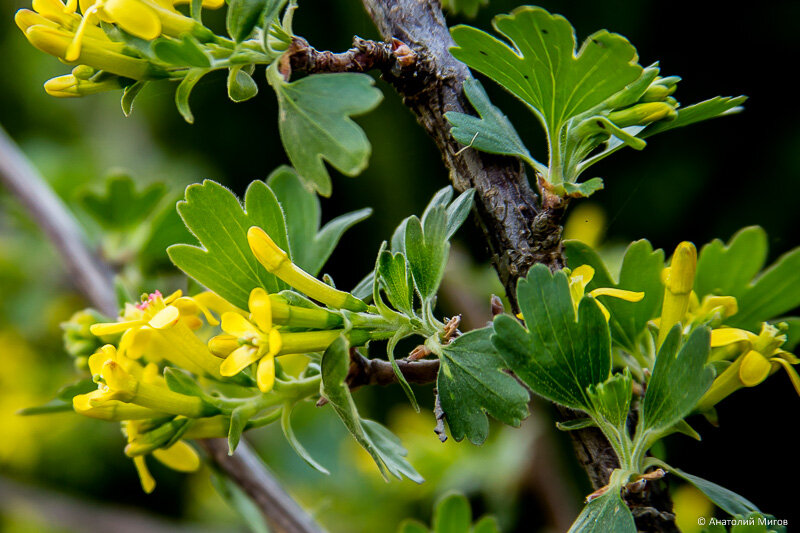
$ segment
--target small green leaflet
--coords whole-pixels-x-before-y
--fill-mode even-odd
[[[632,379],[629,369],[625,368],[624,374],[615,374],[604,382],[589,387],[587,391],[593,407],[593,412],[622,432],[625,431],[626,424],[632,397]]]
[[[89,393],[97,389],[97,384],[90,379],[84,379],[72,384],[62,387],[58,392],[55,398],[47,403],[39,406],[24,408],[17,412],[18,415],[26,416],[55,413],[69,411],[73,411],[73,398],[78,395]]]
[[[681,347],[681,327],[677,324],[669,333],[659,350],[651,377],[648,384],[643,404],[641,421],[642,425],[641,435],[651,432],[654,434],[669,429],[692,411],[713,381],[715,374],[712,368],[706,365],[710,348],[710,329],[704,326],[694,329]]]
[[[636,533],[637,529],[632,514],[619,495],[619,489],[612,488],[603,495],[595,499],[586,505],[567,533]]]
[[[464,92],[480,118],[462,113],[454,112],[448,112],[444,115],[452,125],[451,133],[456,140],[462,144],[489,153],[516,156],[527,162],[539,172],[545,173],[547,168],[533,158],[507,117],[496,107],[492,104],[480,82],[475,79],[466,79],[463,84]]]
[[[591,402],[587,395],[587,387],[608,380],[611,371],[610,336],[606,320],[595,301],[586,295],[579,304],[577,322],[566,275],[562,270],[552,274],[546,266],[537,264],[530,269],[527,278],[520,279],[517,286],[517,296],[528,330],[508,314],[495,317],[492,342],[511,370],[536,393],[552,401],[574,409],[591,411]]]
[[[233,193],[218,183],[206,179],[202,184],[190,185],[186,190],[186,199],[178,203],[178,211],[187,227],[198,239],[202,247],[185,244],[177,244],[169,247],[167,251],[170,258],[176,266],[198,282],[240,308],[247,309],[249,294],[255,287],[261,287],[271,294],[287,288],[285,284],[266,271],[251,252],[246,235],[249,227],[258,226],[267,232],[277,245],[288,250],[287,234],[282,211],[275,196],[266,184],[260,181],[253,181],[246,191],[244,208]]]
[[[279,105],[279,130],[284,147],[291,162],[306,186],[324,196],[331,196],[331,181],[323,159],[345,175],[355,176],[367,166],[371,148],[365,133],[350,117],[367,113],[376,107],[382,98],[381,92],[373,86],[373,79],[365,74],[342,73],[311,75],[291,83],[284,81],[275,64],[268,69],[268,79],[276,93]]]
[[[137,192],[133,178],[126,175],[113,176],[105,182],[105,192],[98,194],[91,191],[84,192],[78,199],[80,206],[99,224],[104,228],[110,230],[124,230],[133,228],[138,225],[152,213],[166,193],[166,186],[162,183],[154,183]]]
[[[661,280],[661,274],[664,268],[664,251],[659,249],[654,251],[648,240],[640,240],[632,243],[626,250],[618,277],[619,283],[613,280],[599,255],[587,245],[579,241],[565,241],[565,253],[569,267],[573,269],[585,264],[591,266],[596,272],[586,290],[591,290],[602,287],[615,288],[637,292],[644,292],[644,297],[641,301],[633,303],[609,297],[600,297],[603,304],[609,311],[611,315],[609,323],[614,341],[630,351],[638,351],[637,342],[646,328],[648,322],[659,314],[662,304],[664,289]]]
[[[242,102],[250,99],[256,96],[258,92],[258,86],[249,73],[240,65],[229,69],[227,80],[227,86],[229,98],[235,102]]]
[[[425,212],[422,220],[415,216],[410,217],[407,222],[405,230],[405,253],[408,260],[415,284],[423,300],[428,301],[435,297],[443,276],[449,252],[449,243],[447,239],[447,211],[443,205],[439,205]]]
[[[167,37],[161,37],[155,40],[152,44],[152,51],[159,60],[169,65],[175,66],[194,67],[205,69],[211,68],[212,60],[195,38],[188,34],[184,34],[180,40]]]
[[[408,462],[405,458],[407,453],[396,436],[383,426],[374,421],[363,419],[359,415],[348,386],[345,382],[349,369],[350,360],[348,342],[343,336],[332,343],[323,355],[321,365],[322,384],[321,393],[328,401],[357,442],[371,455],[385,479],[391,474],[401,480],[403,476],[420,484],[424,480]]]
[[[206,68],[192,68],[187,73],[177,88],[175,95],[175,102],[178,110],[186,122],[192,124],[194,121],[194,117],[191,111],[189,103],[189,97],[194,87],[203,76],[209,72]]]
[[[450,492],[441,497],[435,506],[433,518],[433,529],[429,529],[427,526],[416,520],[404,520],[398,529],[398,533],[499,533],[499,527],[493,516],[485,516],[473,525],[472,520],[472,513],[468,499],[462,493]]]
[[[291,257],[296,264],[315,277],[327,261],[345,231],[372,214],[372,210],[367,208],[342,215],[331,220],[320,229],[321,211],[319,200],[315,194],[304,188],[301,180],[291,167],[283,166],[275,170],[269,177],[267,181],[282,207],[286,221]]]
[[[390,303],[398,310],[408,315],[413,315],[414,291],[414,282],[405,257],[401,252],[394,253],[385,249],[379,252],[377,268],[378,277]]]
[[[330,472],[316,461],[302,445],[297,438],[291,425],[291,414],[295,404],[288,403],[284,405],[281,415],[281,428],[287,441],[296,453],[310,466],[321,473],[328,475]]]
[[[528,393],[512,376],[504,372],[505,364],[491,343],[492,328],[484,328],[466,333],[443,347],[440,357],[441,364],[437,379],[437,388],[442,407],[446,415],[451,434],[456,441],[461,441],[466,435],[473,444],[482,444],[488,435],[489,423],[486,414],[515,427],[528,415]]]
[[[482,6],[488,5],[488,0],[442,0],[442,8],[450,14],[462,14],[467,17],[471,18],[475,17]]]
[[[226,27],[229,34],[235,42],[240,43],[249,37],[259,22],[268,4],[268,0],[230,0],[227,12],[226,21]]]
[[[523,6],[506,15],[498,15],[493,21],[494,28],[510,41],[511,46],[480,30],[467,26],[456,26],[450,31],[458,46],[451,51],[455,57],[498,83],[529,106],[541,121],[550,139],[555,139],[569,120],[595,107],[640,77],[643,70],[637,63],[636,50],[624,37],[602,30],[590,35],[576,54],[575,32],[569,22],[561,15],[553,15],[539,7]]]
[[[760,512],[758,508],[751,502],[745,498],[717,484],[699,477],[689,474],[679,469],[665,465],[669,472],[678,476],[695,486],[720,508],[731,515],[746,515],[753,512]]]
[[[717,239],[702,248],[698,260],[695,289],[700,299],[708,294],[728,295],[736,297],[739,311],[726,321],[726,325],[748,329],[757,332],[762,322],[774,319],[800,306],[800,247],[783,255],[765,271],[760,272],[766,263],[768,245],[766,233],[760,227],[752,226],[741,230],[731,238],[727,246]]]

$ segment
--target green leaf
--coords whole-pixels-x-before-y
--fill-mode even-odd
[[[617,490],[609,490],[607,493],[595,499],[586,505],[567,533],[636,533],[636,528],[632,514],[621,498]]]
[[[401,252],[393,253],[388,250],[384,250],[379,254],[377,270],[381,284],[391,304],[398,310],[408,315],[413,315],[413,306],[414,284],[411,271],[407,266],[406,257]]]
[[[437,390],[453,438],[460,442],[466,435],[473,444],[482,444],[488,435],[489,427],[487,413],[504,423],[517,427],[528,414],[528,393],[513,377],[502,370],[507,367],[491,342],[491,327],[471,331],[457,338],[449,344],[442,347],[440,358],[441,364],[437,379]]]
[[[446,238],[449,240],[463,224],[468,217],[473,204],[474,196],[474,189],[468,189],[459,195],[447,208],[447,227]]]
[[[397,533],[430,533],[430,531],[427,527],[419,521],[410,519],[406,519],[399,525]]]
[[[463,88],[466,95],[479,117],[456,112],[446,112],[445,116],[452,125],[451,134],[461,144],[489,153],[514,156],[521,158],[537,170],[541,172],[546,171],[546,167],[534,159],[520,138],[507,116],[491,103],[481,83],[475,79],[466,79],[463,84]]]
[[[729,295],[736,297],[739,311],[726,321],[726,325],[758,332],[762,322],[770,321],[800,306],[800,247],[785,254],[766,270],[759,273],[765,263],[767,255],[767,236],[760,227],[746,227],[732,237],[727,246],[717,239],[702,248],[698,261],[695,289],[701,298],[707,294]]]
[[[715,376],[713,369],[706,366],[710,347],[710,329],[706,327],[699,327],[692,331],[685,343],[678,349],[681,342],[681,332],[678,324],[669,333],[659,350],[651,378],[648,384],[643,404],[642,414],[643,434],[649,432],[655,433],[668,429],[690,413],[710,386]]]
[[[154,215],[148,226],[147,235],[137,254],[137,259],[143,272],[149,274],[157,270],[166,269],[173,271],[174,267],[167,253],[167,248],[174,244],[194,241],[193,236],[184,224],[176,208],[176,200],[170,200],[162,210]],[[133,301],[129,299],[124,301]]]
[[[152,48],[153,52],[158,59],[169,65],[178,66],[195,67],[205,69],[211,67],[211,59],[195,38],[188,34],[184,34],[180,40],[166,37],[161,37],[152,42]]]
[[[23,416],[28,416],[69,411],[73,411],[73,405],[72,401],[75,396],[89,393],[97,389],[97,384],[90,379],[84,379],[75,383],[62,387],[57,393],[54,399],[42,405],[20,409],[17,414]]]
[[[229,69],[227,80],[227,86],[229,98],[235,102],[242,102],[250,99],[256,96],[258,92],[258,87],[252,76],[242,69],[242,66],[237,66]]]
[[[405,251],[411,270],[415,284],[423,300],[428,301],[435,296],[444,273],[449,251],[449,243],[447,239],[447,212],[443,205],[439,205],[424,214],[422,222],[416,215],[409,218],[405,230]]]
[[[575,183],[565,182],[564,185],[565,192],[570,196],[575,197],[589,197],[594,193],[604,188],[604,184],[602,178],[593,178],[581,183]]]
[[[492,516],[484,516],[473,526],[472,533],[500,533],[500,529],[497,520]]]
[[[192,377],[183,370],[173,367],[166,367],[164,370],[164,375],[167,386],[171,391],[186,395],[199,397],[202,398],[206,396],[203,390]]]
[[[345,73],[311,75],[291,83],[285,82],[275,66],[268,68],[268,78],[278,97],[279,109],[279,130],[287,155],[307,188],[325,196],[331,195],[331,181],[323,159],[345,175],[355,176],[367,166],[371,147],[363,130],[348,117],[363,114],[375,108],[382,99],[382,93],[373,86],[373,79],[365,74]]]
[[[442,8],[448,12],[448,13],[453,15],[463,13],[463,15],[469,18],[472,18],[476,16],[480,7],[488,5],[488,0],[442,0]]]
[[[345,214],[331,220],[320,229],[321,211],[318,197],[303,186],[301,179],[291,167],[283,166],[275,170],[269,177],[267,181],[283,209],[286,221],[291,256],[294,262],[307,272],[316,276],[325,264],[344,233],[354,225],[370,216],[373,210],[367,208]]]
[[[437,504],[435,508],[433,520],[433,529],[434,533],[470,533],[472,522],[472,514],[469,502],[463,494],[459,493],[451,493],[442,497]]]
[[[189,105],[189,97],[194,87],[203,76],[208,73],[208,69],[198,68],[194,68],[189,70],[177,88],[175,95],[175,102],[178,110],[186,122],[191,124],[195,121]]]
[[[758,226],[751,226],[742,229],[733,236],[727,245],[720,240],[716,239],[702,247],[698,259],[694,288],[699,298],[712,294],[739,297],[746,289],[747,284],[760,272],[766,262],[768,251],[768,242],[766,232]]]
[[[121,99],[121,105],[124,116],[129,117],[132,112],[134,101],[143,88],[147,85],[147,81],[138,81],[129,85],[128,85],[123,89],[123,93]]]
[[[296,453],[310,466],[321,473],[329,475],[330,473],[327,469],[314,460],[308,452],[299,441],[294,433],[291,423],[291,414],[295,404],[288,404],[283,407],[281,418],[281,427],[287,441]]]
[[[741,105],[747,100],[747,96],[729,97],[719,97],[719,96],[686,107],[677,109],[677,117],[669,121],[660,121],[650,125],[643,130],[639,137],[644,138],[666,131],[686,126],[702,121],[737,113],[742,110]]]
[[[632,243],[626,250],[619,274],[619,282],[614,282],[601,259],[591,247],[579,241],[565,241],[565,252],[569,267],[573,269],[585,264],[591,266],[595,271],[594,277],[587,287],[587,290],[606,287],[644,293],[644,299],[635,303],[605,296],[598,297],[611,314],[609,323],[614,341],[630,352],[639,351],[638,342],[648,323],[660,313],[664,292],[661,276],[664,266],[664,252],[659,249],[654,251],[650,243],[644,239]]]
[[[577,322],[566,275],[562,270],[552,274],[546,266],[537,264],[530,269],[527,278],[520,279],[517,286],[517,296],[528,330],[508,314],[495,317],[492,342],[511,370],[536,393],[552,401],[574,409],[588,410],[592,404],[587,396],[587,387],[607,380],[611,371],[610,341],[608,325],[596,302],[587,295],[580,301]]]
[[[621,431],[625,430],[632,397],[632,379],[629,369],[625,368],[624,373],[613,375],[605,382],[590,386],[587,392],[593,407],[593,412]]]
[[[78,201],[82,208],[99,224],[106,230],[127,230],[135,227],[150,215],[166,193],[166,186],[162,183],[154,183],[138,191],[132,178],[126,175],[116,175],[106,181],[104,192],[99,194],[88,190],[78,197]]]
[[[451,51],[455,57],[498,83],[529,106],[541,121],[550,139],[556,139],[569,120],[597,106],[639,78],[644,70],[637,63],[636,50],[624,37],[602,30],[590,35],[576,54],[575,32],[569,22],[560,15],[552,15],[542,8],[523,6],[506,15],[498,15],[493,21],[494,29],[509,40],[510,45],[480,30],[467,26],[456,26],[450,31],[458,46]]]
[[[705,479],[689,474],[677,468],[672,467],[668,467],[669,472],[680,477],[690,483],[706,495],[713,503],[726,512],[731,515],[746,515],[752,512],[760,512],[758,508],[751,502],[745,498],[723,487]]]
[[[190,185],[186,190],[186,200],[178,203],[178,211],[187,227],[197,238],[203,247],[181,244],[170,246],[168,252],[170,259],[189,276],[238,307],[246,310],[250,292],[258,286],[273,294],[288,287],[266,271],[253,255],[248,244],[246,234],[250,226],[259,226],[267,232],[277,245],[288,250],[286,230],[280,205],[271,190],[261,181],[252,182],[246,192],[244,209],[232,192],[215,182],[207,180],[200,184]]]
[[[233,40],[239,43],[248,38],[255,28],[267,6],[269,0],[229,0],[226,21],[226,29]]]
[[[321,365],[321,374],[322,378],[321,393],[327,400],[355,439],[372,457],[385,479],[391,474],[400,479],[404,476],[413,481],[420,483],[424,480],[405,459],[407,453],[400,443],[399,439],[388,430],[376,422],[362,419],[357,410],[346,381],[350,365],[349,346],[346,338],[341,337],[330,345],[323,355]]]
[[[252,413],[249,406],[242,405],[234,409],[231,413],[228,437],[228,441],[229,451],[228,455],[232,455],[237,447],[243,433]]]
[[[564,431],[571,431],[578,430],[590,427],[597,427],[597,423],[590,418],[576,418],[576,419],[564,421],[565,422],[556,422],[556,426],[559,430]]]

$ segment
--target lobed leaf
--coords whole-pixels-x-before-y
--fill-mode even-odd
[[[79,204],[93,219],[105,229],[112,230],[124,230],[133,228],[143,222],[155,209],[166,193],[166,186],[162,183],[154,183],[138,191],[133,179],[125,174],[112,177],[106,181],[105,190],[99,194],[88,190],[78,197]]]
[[[585,296],[579,304],[577,322],[566,275],[562,270],[552,274],[546,266],[537,263],[529,272],[527,277],[519,280],[517,287],[517,298],[528,329],[508,315],[499,315],[494,320],[492,342],[511,370],[536,393],[550,400],[574,409],[591,410],[592,406],[587,394],[587,387],[605,381],[610,376],[611,366],[609,328],[601,311],[591,297]]]
[[[637,529],[631,512],[620,496],[618,490],[611,490],[587,504],[567,533],[605,533],[609,532],[620,533],[636,533]]]
[[[249,227],[258,226],[265,230],[280,248],[288,249],[287,233],[282,211],[274,194],[264,182],[253,181],[246,191],[244,209],[233,193],[218,183],[206,179],[202,184],[190,185],[186,190],[186,199],[178,203],[178,211],[187,227],[199,240],[201,247],[185,244],[177,244],[169,247],[167,251],[170,258],[176,266],[198,282],[240,308],[247,309],[249,294],[255,287],[261,287],[271,294],[287,288],[285,284],[266,271],[251,252],[246,235]]]
[[[382,99],[382,93],[374,87],[372,78],[364,74],[346,73],[311,75],[291,83],[285,82],[274,66],[268,70],[268,78],[278,97],[279,109],[279,130],[284,147],[291,162],[308,189],[313,190],[326,197],[331,194],[330,178],[323,159],[345,175],[354,176],[361,172],[367,165],[371,147],[364,132],[350,117],[363,114],[375,108]]]
[[[528,414],[528,393],[512,376],[502,371],[507,366],[491,342],[491,327],[467,332],[442,348],[440,368],[437,378],[437,388],[442,407],[446,415],[451,434],[456,441],[461,441],[466,435],[473,444],[484,443],[489,431],[488,414],[509,425],[518,426]]]

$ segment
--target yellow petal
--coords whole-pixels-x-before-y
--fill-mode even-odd
[[[197,471],[200,467],[200,458],[194,449],[189,445],[183,441],[179,441],[167,449],[158,449],[152,452],[154,457],[168,467],[179,472],[192,472]]]
[[[182,297],[175,300],[172,304],[180,309],[182,316],[187,315],[196,315],[202,312],[208,323],[213,326],[219,325],[219,321],[212,315],[207,307],[194,298],[186,297]]]
[[[599,288],[590,292],[590,295],[594,297],[601,296],[608,296],[624,300],[630,302],[638,302],[642,300],[644,296],[644,292],[637,292],[612,288]]]
[[[710,347],[719,347],[743,341],[751,342],[756,336],[750,332],[741,329],[733,328],[720,328],[716,329],[712,329]]]
[[[256,327],[243,317],[236,313],[227,312],[222,315],[222,328],[225,332],[238,337],[244,336],[256,332]]]
[[[247,317],[248,313],[245,311],[240,309],[218,295],[210,291],[206,291],[193,296],[192,298],[198,303],[205,306],[212,311],[220,315],[226,312],[235,312]]]
[[[248,304],[251,314],[251,318],[262,331],[266,332],[272,329],[272,317],[271,302],[269,296],[265,290],[261,288],[256,288],[251,291]]]
[[[165,304],[169,304],[175,301],[180,298],[181,298],[182,294],[182,292],[180,289],[175,291],[163,299],[163,300]]]
[[[597,304],[604,316],[607,323],[610,319],[610,313],[608,310],[603,304],[596,300]]]
[[[133,461],[140,479],[141,485],[144,492],[148,494],[152,493],[155,488],[156,484],[155,480],[150,473],[145,462],[144,456],[133,457]]]
[[[279,247],[264,230],[256,226],[254,226],[248,229],[247,237],[250,248],[258,260],[269,272],[273,272],[281,267],[284,263],[289,262],[289,258],[286,252]]]
[[[750,350],[743,358],[739,370],[739,378],[745,386],[752,387],[757,385],[764,381],[769,374],[772,367],[772,363],[762,355],[754,350]]]
[[[126,355],[134,359],[138,359],[147,354],[152,338],[157,331],[149,327],[143,327],[129,336],[130,339],[125,352]]]
[[[111,18],[123,29],[134,36],[147,40],[152,40],[158,37],[161,33],[161,21],[155,12],[150,8],[144,4],[136,0],[105,0],[102,10]]]
[[[89,357],[88,364],[90,370],[93,376],[95,375],[99,376],[101,374],[102,368],[106,361],[112,360],[116,359],[117,352],[113,345],[103,345],[99,350]]]
[[[237,349],[240,345],[236,337],[232,335],[227,335],[223,334],[211,338],[208,343],[209,350],[218,357],[227,357],[232,352]]]
[[[572,271],[569,280],[569,287],[572,300],[576,306],[583,296],[586,286],[592,281],[595,271],[590,265],[581,265]]]
[[[798,395],[800,395],[800,377],[796,371],[790,363],[784,359],[777,357],[771,359],[772,362],[780,364],[784,369],[787,373]]]
[[[267,355],[273,356],[278,354],[281,350],[283,346],[282,338],[280,333],[277,329],[273,329],[269,331],[268,342],[269,347]]]
[[[222,376],[229,377],[236,375],[249,365],[258,360],[259,354],[257,349],[248,345],[243,345],[232,352],[222,363],[220,367],[220,373]]]
[[[275,363],[274,356],[270,355],[266,355],[260,361],[257,370],[257,383],[260,391],[264,393],[269,392],[273,388],[275,380]]]
[[[109,323],[101,323],[90,325],[90,331],[93,335],[98,336],[112,335],[120,333],[132,328],[142,325],[144,321],[138,320],[131,320],[133,321],[128,321]]]
[[[173,326],[180,318],[180,310],[176,307],[171,305],[156,313],[148,323],[152,327],[161,330]]]

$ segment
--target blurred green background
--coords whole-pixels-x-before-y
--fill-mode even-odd
[[[728,2],[578,1],[540,3],[573,22],[581,39],[600,27],[624,34],[637,46],[643,65],[660,59],[663,74],[683,76],[676,96],[684,105],[719,94],[750,96],[745,113],[654,138],[643,152],[626,151],[596,166],[607,188],[591,200],[605,215],[602,229],[611,245],[645,237],[669,251],[682,239],[701,244],[751,224],[763,225],[770,235],[772,259],[799,244],[800,118],[789,76],[800,48],[796,39],[800,2],[775,1],[762,8],[735,8]],[[186,476],[155,468],[158,487],[150,497],[141,492],[133,466],[123,455],[123,439],[115,425],[68,415],[28,418],[16,416],[17,409],[43,402],[77,374],[61,347],[59,323],[84,306],[50,245],[13,199],[0,189],[0,531],[137,531],[142,530],[245,531],[242,521],[213,490],[207,472]],[[428,481],[420,487],[408,481],[384,483],[369,458],[357,448],[330,410],[306,405],[295,414],[300,440],[333,474],[326,478],[307,467],[289,448],[276,428],[265,428],[250,436],[262,455],[293,494],[334,532],[392,531],[403,517],[429,518],[434,499],[454,488],[469,495],[476,514],[494,512],[506,531],[556,531],[565,529],[589,488],[572,457],[569,439],[553,430],[548,406],[535,401],[535,414],[519,429],[496,427],[484,447],[435,439],[430,409],[414,415],[399,388],[361,390],[356,396],[364,414],[385,421],[403,440],[412,463]],[[87,188],[99,190],[107,175],[124,170],[143,184],[164,180],[176,199],[186,184],[208,178],[224,182],[240,195],[251,180],[264,178],[278,165],[287,163],[277,136],[275,99],[264,82],[259,97],[241,105],[227,101],[223,74],[205,77],[191,96],[196,125],[185,124],[173,106],[174,87],[166,83],[150,86],[138,97],[132,117],[122,117],[117,93],[67,100],[46,96],[42,82],[69,69],[30,46],[12,23],[14,10],[28,5],[20,0],[0,0],[0,122],[69,205]],[[374,146],[369,168],[354,180],[332,172],[335,193],[323,203],[324,219],[368,205],[376,210],[372,218],[349,232],[325,269],[341,287],[353,287],[370,268],[379,245],[406,215],[420,212],[433,192],[448,182],[437,152],[388,85],[378,82],[386,98],[376,111],[359,119]],[[719,407],[720,429],[697,420],[703,443],[678,436],[667,442],[669,462],[746,495],[767,512],[800,524],[800,513],[783,480],[800,477],[794,454],[798,399],[781,372],[756,389],[739,391]],[[441,304],[443,314],[463,313],[468,327],[478,327],[489,318],[488,295],[499,291],[478,230],[468,222],[455,248]],[[345,50],[354,36],[379,38],[357,0],[301,0],[294,29],[319,49]],[[487,82],[486,87],[537,156],[545,149],[536,123],[523,106]],[[711,507],[698,495],[684,488],[675,494],[687,532]],[[491,16],[517,7],[515,2],[492,0],[472,24],[488,29]],[[98,229],[76,209],[95,237]],[[152,264],[165,267],[166,255],[159,254]]]

